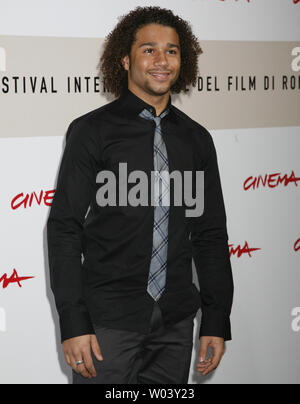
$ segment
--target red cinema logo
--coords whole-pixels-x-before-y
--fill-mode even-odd
[[[13,283],[17,283],[20,288],[22,287],[21,282],[25,281],[26,280],[34,278],[33,276],[21,277],[19,277],[17,272],[14,268],[13,274],[9,277],[5,273],[0,279],[0,286],[2,282],[2,285],[3,289],[6,289],[9,285]]]
[[[23,206],[25,210],[27,207],[31,207],[34,203],[40,206],[42,203],[46,206],[51,206],[51,202],[52,202],[55,191],[56,190],[45,191],[41,190],[38,196],[36,192],[32,192],[31,194],[26,194],[24,197],[24,193],[20,193],[13,198],[11,202],[11,208],[14,210],[18,209],[22,206]]]
[[[261,187],[275,188],[279,186],[281,183],[285,187],[289,185],[290,183],[294,183],[295,186],[298,186],[298,181],[300,181],[300,178],[295,176],[295,174],[293,170],[290,175],[289,177],[287,174],[281,175],[281,173],[267,174],[264,175],[264,177],[260,175],[257,177],[253,177],[251,176],[246,179],[244,183],[244,190],[249,190],[250,188],[255,189]]]
[[[296,251],[296,252],[300,250],[300,237],[294,244],[294,251]]]
[[[252,257],[251,252],[258,250],[260,250],[260,248],[250,248],[246,240],[245,243],[243,247],[242,248],[239,244],[235,249],[233,246],[233,244],[229,244],[230,252],[230,257],[236,254],[239,259],[243,254],[248,254],[249,257]]]

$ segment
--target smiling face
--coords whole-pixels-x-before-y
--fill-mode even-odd
[[[171,86],[175,83],[179,76],[181,59],[180,54],[180,44],[179,37],[174,28],[157,24],[149,24],[138,30],[136,34],[136,40],[132,46],[131,53],[123,58],[123,66],[128,72],[128,88],[141,98],[147,98],[153,96],[158,96],[169,95]]]

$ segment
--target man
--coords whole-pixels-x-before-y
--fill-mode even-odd
[[[196,84],[198,66],[197,57],[202,51],[188,23],[167,10],[156,7],[139,7],[122,18],[114,30],[108,35],[101,61],[101,68],[106,86],[118,99],[76,119],[69,126],[66,145],[59,173],[56,190],[47,226],[51,284],[60,318],[61,336],[66,361],[73,368],[73,384],[102,383],[187,383],[193,344],[193,320],[200,306],[202,311],[197,369],[204,376],[217,367],[225,351],[224,341],[231,339],[230,320],[233,292],[233,284],[226,225],[226,217],[214,144],[208,131],[172,105],[170,94],[185,91],[188,86]],[[187,217],[185,204],[178,206],[159,203],[133,206],[120,203],[121,195],[117,204],[100,205],[105,193],[99,191],[104,172],[117,173],[121,163],[127,163],[128,172],[143,172],[149,180],[153,171],[184,172],[204,171],[204,211],[202,215]],[[159,189],[155,186],[154,197],[160,200],[167,195],[171,202],[175,192],[165,178]],[[192,258],[194,259],[200,286],[200,293],[192,281]],[[207,357],[208,346],[212,348],[212,357]],[[128,183],[129,194],[135,189]],[[117,185],[125,185],[120,178]]]

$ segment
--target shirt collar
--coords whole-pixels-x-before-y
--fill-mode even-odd
[[[137,96],[127,88],[122,91],[121,97],[120,95],[119,100],[119,105],[123,112],[137,116],[145,109],[146,109],[153,114],[152,115],[156,116],[156,114],[155,107],[147,103]],[[172,104],[171,96],[170,95],[166,108],[161,113],[161,114],[171,106]]]

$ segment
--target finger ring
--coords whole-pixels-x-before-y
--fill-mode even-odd
[[[78,366],[84,363],[84,361],[83,360],[75,362],[76,366]]]

